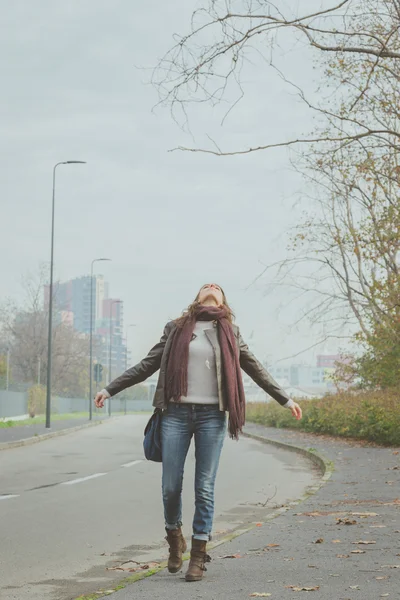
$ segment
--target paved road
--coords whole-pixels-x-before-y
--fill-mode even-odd
[[[0,597],[4,600],[71,600],[84,593],[115,586],[117,580],[127,574],[106,569],[131,559],[136,561],[158,559],[166,556],[160,492],[160,465],[143,461],[142,448],[142,432],[148,417],[139,415],[116,418],[99,426],[25,447],[6,450],[1,453],[0,506],[0,526],[1,530],[0,559],[1,568]],[[313,484],[318,475],[306,459],[245,439],[237,443],[226,439],[217,489],[216,531],[230,530],[245,522],[261,519],[276,503],[282,503],[299,496],[307,485]],[[190,453],[186,469],[184,511],[185,533],[189,535],[192,515],[194,458]],[[266,508],[259,506],[275,493],[275,485],[277,489],[276,495]]]

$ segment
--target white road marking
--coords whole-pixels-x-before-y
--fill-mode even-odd
[[[10,495],[0,495],[0,501],[3,500],[5,500],[18,497],[20,496],[18,495],[8,494]]]
[[[64,482],[63,482],[59,485],[71,485],[79,483],[92,479],[100,477],[106,475],[106,473],[97,473],[92,475],[76,479]]]
[[[142,462],[144,461],[140,460],[137,460],[135,461],[134,461],[121,465],[121,467],[127,468],[133,466]]]

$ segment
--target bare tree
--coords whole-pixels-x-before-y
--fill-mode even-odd
[[[278,6],[267,0],[210,0],[207,6],[193,12],[191,31],[183,36],[175,36],[176,42],[163,58],[155,71],[153,81],[159,90],[160,102],[170,107],[174,118],[181,122],[187,123],[187,107],[190,102],[215,104],[227,99],[231,109],[243,98],[245,90],[242,75],[249,53],[255,51],[262,55],[269,66],[274,67],[274,53],[283,32],[290,30],[300,43],[304,42],[321,54],[328,64],[331,56],[347,61],[345,57],[351,57],[352,71],[343,72],[343,80],[336,90],[336,102],[331,100],[334,108],[327,107],[327,97],[322,97],[320,104],[312,103],[298,87],[298,92],[303,101],[326,119],[326,124],[308,137],[274,141],[268,140],[262,145],[243,149],[197,148],[179,148],[190,151],[200,151],[218,155],[246,154],[261,150],[304,143],[329,142],[331,151],[364,140],[390,145],[397,151],[399,147],[400,131],[388,118],[384,122],[371,111],[363,115],[362,111],[354,114],[355,107],[363,102],[371,102],[377,91],[373,86],[374,74],[378,74],[399,84],[400,40],[399,36],[400,18],[400,0],[348,0],[325,2],[328,6],[322,10],[306,11],[301,14],[284,14]],[[389,109],[394,119],[399,119],[398,103]],[[344,103],[339,101],[343,93],[343,86],[347,87]],[[230,95],[236,86],[236,96],[230,102]]]
[[[47,366],[48,309],[44,301],[44,291],[47,280],[47,267],[42,267],[37,275],[26,277],[23,282],[23,286],[25,293],[25,300],[22,306],[18,306],[14,301],[7,301],[0,309],[0,322],[2,334],[2,339],[6,339],[11,350],[11,362],[14,381],[30,383],[45,382]],[[53,363],[52,368],[53,388],[56,393],[63,394],[70,394],[74,396],[85,395],[87,391],[88,372],[89,366],[88,359],[89,349],[87,336],[80,334],[70,325],[63,322],[59,314],[55,318],[53,328]]]

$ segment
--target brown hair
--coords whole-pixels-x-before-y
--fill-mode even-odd
[[[195,299],[183,312],[182,316],[176,319],[175,322],[177,326],[182,327],[188,318],[193,318],[196,312],[196,308],[200,305],[198,299],[201,291],[206,283],[200,289]],[[227,308],[228,312],[227,317],[230,323],[233,323],[235,317],[234,313],[232,309],[229,305],[227,301],[225,293],[221,286],[219,286],[222,293],[223,301],[223,305]]]

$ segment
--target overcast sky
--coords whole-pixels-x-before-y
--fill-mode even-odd
[[[52,167],[58,160],[85,160],[87,165],[60,166],[57,173],[55,251],[56,276],[61,280],[88,274],[92,258],[108,256],[113,262],[96,266],[110,282],[112,296],[124,299],[126,323],[138,324],[130,333],[133,360],[137,360],[157,340],[167,319],[175,317],[191,302],[201,284],[214,280],[224,287],[246,339],[255,331],[250,344],[261,359],[291,356],[314,342],[308,326],[295,333],[288,328],[301,307],[294,302],[286,310],[287,298],[281,291],[265,297],[263,282],[245,290],[262,269],[262,264],[285,257],[288,231],[300,217],[304,207],[299,199],[303,183],[290,167],[286,151],[271,151],[250,156],[227,158],[167,151],[179,145],[209,145],[207,133],[226,149],[288,139],[311,129],[312,116],[272,70],[258,60],[245,71],[246,98],[220,127],[221,111],[203,105],[190,113],[193,138],[175,126],[167,109],[152,110],[158,99],[156,90],[148,83],[152,68],[172,43],[172,34],[188,32],[191,12],[199,3],[187,0],[133,2],[129,0],[67,0],[16,0],[2,3],[0,54],[2,91],[0,101],[2,118],[1,145],[1,300],[8,296],[21,299],[21,277],[50,259],[50,240]],[[289,75],[297,74],[311,90],[316,77],[309,52],[293,43],[283,60]],[[333,345],[324,345],[318,351],[334,351]],[[312,352],[301,357],[312,359]]]

